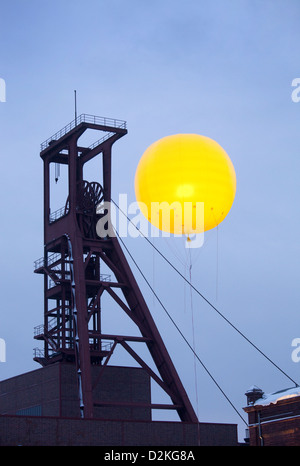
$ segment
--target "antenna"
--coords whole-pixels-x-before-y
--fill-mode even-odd
[[[76,94],[77,92],[78,91],[74,90],[74,96],[75,112],[75,125],[77,122],[77,98]]]

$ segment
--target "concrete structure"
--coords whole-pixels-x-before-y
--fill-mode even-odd
[[[243,410],[248,413],[249,433],[249,442],[250,446],[300,446],[300,387],[296,387],[282,390],[269,394],[265,394],[260,388],[253,386],[245,394],[247,397],[247,406]]]

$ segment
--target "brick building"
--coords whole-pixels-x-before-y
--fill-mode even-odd
[[[143,368],[134,367],[106,366],[105,375],[96,386],[93,394],[98,406],[93,419],[80,419],[75,364],[59,362],[0,382],[0,445],[41,445],[58,446],[62,445],[109,446],[146,445],[183,446],[197,446],[200,438],[200,445],[213,446],[234,446],[238,445],[236,424],[200,423],[153,421],[150,408],[151,392],[150,376]],[[92,366],[92,377],[94,382],[101,374],[101,366]]]
[[[300,446],[300,387],[296,387],[282,390],[270,394],[266,394],[259,388],[253,385],[245,394],[247,397],[247,407],[243,408],[248,415],[250,446]]]
[[[80,417],[75,364],[61,363],[56,363],[0,382],[0,414],[8,414],[68,417],[74,418]],[[148,403],[150,398],[150,378],[146,372],[136,367],[127,367],[107,366],[105,370],[105,377],[101,378],[101,383],[97,384],[94,393],[95,399],[102,402],[104,406],[95,408],[96,417],[108,419],[122,419],[151,420],[151,413],[149,408],[128,406],[133,402],[143,404]],[[101,366],[92,366],[92,373],[94,382],[100,372]]]

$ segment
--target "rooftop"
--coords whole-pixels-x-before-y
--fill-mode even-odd
[[[290,388],[277,391],[269,394],[263,393],[264,394],[251,405],[253,406],[266,406],[271,404],[275,404],[279,401],[295,397],[300,396],[300,387],[298,386],[296,387]],[[252,387],[250,388],[248,392],[254,388]]]

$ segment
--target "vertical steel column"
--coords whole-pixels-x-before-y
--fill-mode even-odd
[[[82,386],[82,397],[83,405],[81,409],[84,418],[93,418],[93,412],[92,387],[88,327],[88,319],[86,299],[85,280],[85,273],[83,259],[83,245],[80,231],[77,224],[76,215],[76,199],[78,175],[77,148],[77,136],[75,135],[70,142],[69,149],[69,188],[70,212],[73,218],[74,229],[69,236],[72,248],[73,270],[73,281],[72,286],[74,291],[73,295],[75,299],[73,311],[77,325],[75,339],[75,344],[77,348],[77,371],[80,371],[80,378]]]

